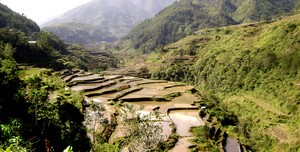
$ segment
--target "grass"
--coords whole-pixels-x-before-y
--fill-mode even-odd
[[[260,99],[258,99],[250,95],[245,95],[247,94],[243,95],[244,98],[249,101],[253,102],[258,106],[266,111],[267,111],[271,112],[280,116],[283,116],[288,115],[280,111],[265,101],[264,101]]]
[[[192,127],[191,130],[192,134],[196,137],[193,141],[193,143],[197,144],[197,146],[193,151],[208,151],[212,152],[215,151],[219,151],[217,146],[212,143],[214,142],[210,139],[210,135],[208,130],[206,126],[201,126],[199,127]]]
[[[29,67],[25,69],[19,71],[19,77],[22,81],[23,80],[27,77],[25,76],[30,76],[36,74],[38,74],[42,71],[46,69],[42,68],[33,68]]]
[[[299,43],[300,39],[300,14],[274,21],[255,23],[225,27],[205,29],[198,32],[166,47],[164,52],[160,58],[152,54],[149,58],[149,62],[157,64],[148,66],[150,72],[155,73],[153,78],[158,79],[170,79],[174,73],[178,76],[179,80],[193,85],[203,94],[211,93],[220,101],[216,105],[221,109],[225,109],[238,117],[238,123],[234,126],[228,126],[224,127],[230,135],[238,138],[240,142],[254,151],[298,151],[300,142],[299,117],[300,115],[299,110],[300,90],[298,86],[300,73],[300,47]],[[195,51],[196,61],[189,61],[189,64],[176,63],[169,59],[173,58],[177,55],[190,55],[191,50]],[[206,100],[207,104],[212,101]]]
[[[260,150],[267,147],[275,149],[282,149],[279,151],[288,151],[283,148],[287,145],[292,147],[297,145],[295,144],[299,142],[299,134],[294,133],[300,130],[296,127],[300,122],[296,123],[298,117],[294,115],[288,116],[270,105],[264,101],[260,99],[255,98],[251,96],[242,94],[243,95],[235,95],[224,99],[222,104],[237,115],[239,119],[239,124],[235,127],[228,130],[227,129],[228,133],[236,137],[238,137],[239,141],[246,145],[253,145],[252,148],[258,150]],[[270,145],[266,145],[262,140],[268,141]],[[271,149],[266,149],[264,150],[268,151]]]

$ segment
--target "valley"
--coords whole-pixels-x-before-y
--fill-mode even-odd
[[[0,101],[0,151],[19,151],[23,152],[34,151],[62,151],[75,152],[79,151],[108,152],[162,151],[175,152],[179,151],[204,152],[208,151],[245,152],[249,151],[284,152],[298,152],[300,148],[300,106],[300,27],[299,0],[244,0],[180,0],[142,1],[136,0],[93,0],[67,12],[60,17],[48,22],[49,27],[40,28],[36,23],[22,14],[17,13],[0,3]]]
[[[61,37],[61,39],[68,43],[74,44],[79,43],[87,45],[98,45],[102,43],[109,43],[118,41],[119,39],[128,34],[129,31],[135,26],[142,21],[152,17],[161,10],[178,0],[145,0],[142,2],[138,0],[92,0],[92,1],[71,10],[54,19],[47,22],[42,25],[43,29],[48,32],[51,32]]]

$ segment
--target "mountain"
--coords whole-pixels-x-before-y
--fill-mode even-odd
[[[113,57],[107,58],[107,56],[103,56],[106,60],[101,60],[101,62],[90,54],[82,46],[78,46],[68,45],[64,44],[61,39],[54,35],[40,30],[39,26],[36,23],[22,15],[19,14],[13,11],[6,6],[0,3],[0,53],[0,68],[2,65],[2,59],[10,55],[13,60],[20,64],[28,64],[33,65],[39,67],[46,67],[55,69],[68,68],[72,68],[76,67],[81,69],[85,69],[98,68],[98,66],[103,66],[100,64],[106,64],[110,65],[110,61],[114,60]],[[102,57],[100,54],[99,57]]]
[[[147,57],[139,56],[130,59],[127,66],[131,71],[135,70],[136,66],[143,65],[142,69],[150,74],[152,79],[175,81],[191,84],[198,90],[201,97],[200,104],[206,106],[209,117],[205,117],[212,125],[217,124],[210,136],[216,141],[222,141],[223,136],[216,132],[226,131],[229,137],[233,137],[239,140],[242,145],[243,151],[265,151],[267,152],[278,151],[286,152],[299,150],[300,134],[300,123],[299,119],[300,101],[300,44],[300,14],[295,15],[274,20],[215,28],[210,28],[197,31],[192,35],[186,37],[174,43],[159,48],[154,52],[147,54]],[[203,143],[203,133],[196,138],[201,149],[212,148]],[[131,63],[135,61],[139,63]]]
[[[40,30],[39,26],[33,21],[29,19],[24,16],[12,11],[12,10],[5,5],[4,5],[0,3],[0,28],[4,28],[17,29],[23,32],[27,35],[28,35],[34,32],[39,32]]]
[[[64,30],[65,32],[70,31],[74,31],[73,26],[68,25],[80,24],[75,27],[77,27],[83,24],[93,27],[94,31],[104,31],[111,34],[108,35],[102,34],[103,40],[110,39],[115,37],[119,38],[125,35],[138,23],[142,21],[155,15],[159,11],[165,7],[171,4],[177,0],[94,0],[90,2],[73,9],[69,11],[55,19],[48,22],[42,25],[47,32],[48,30],[61,37],[67,42],[71,42],[84,43],[79,40],[72,40],[72,38],[66,38],[62,35],[60,31]],[[98,32],[95,33],[88,36],[95,37],[99,37]],[[81,31],[89,30],[84,26],[81,29]],[[92,41],[95,43],[99,42],[97,38],[96,40]],[[85,36],[84,36],[85,39],[91,39]],[[72,35],[71,33],[66,35]],[[75,30],[79,30],[78,28]]]
[[[112,33],[103,31],[100,29],[95,27],[88,24],[72,22],[65,22],[67,23],[63,23],[43,28],[43,30],[59,35],[62,40],[66,40],[64,42],[73,44],[74,43],[91,44],[89,43],[100,42],[98,43],[105,42],[112,42],[117,40],[117,37],[112,36]]]
[[[299,6],[299,0],[224,0],[184,0],[173,4],[162,11],[153,18],[143,22],[137,26],[130,32],[126,38],[131,40],[134,48],[139,49],[145,52],[152,52],[157,46],[164,45],[174,42],[192,33],[197,30],[205,28],[225,26],[243,23],[260,21],[272,19],[274,17],[286,14],[293,12],[297,2]]]

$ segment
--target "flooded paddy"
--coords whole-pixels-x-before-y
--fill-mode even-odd
[[[161,119],[157,120],[154,120],[156,125],[160,126],[162,130],[161,136],[166,142],[172,133],[179,134],[180,138],[172,151],[188,151],[188,147],[192,144],[189,140],[193,138],[190,132],[190,127],[204,125],[204,122],[199,118],[198,114],[199,108],[193,104],[200,100],[193,94],[189,92],[194,87],[181,84],[181,83],[158,80],[151,80],[133,77],[129,77],[117,75],[109,76],[102,76],[95,74],[83,74],[81,75],[70,75],[65,77],[66,82],[70,83],[71,89],[75,91],[83,91],[90,103],[94,103],[96,104],[101,103],[105,108],[103,115],[110,121],[112,113],[120,113],[120,109],[126,104],[132,105],[136,109],[140,109],[141,105],[144,108],[139,111],[140,115],[145,115],[151,112],[158,111],[160,114]],[[117,125],[109,140],[111,143],[120,137],[124,137],[124,133],[126,130],[122,124],[123,123],[120,116],[116,116]],[[173,132],[172,124],[176,127],[176,132]],[[118,106],[114,106],[115,103]]]
[[[77,81],[83,81],[98,80],[102,78],[102,77],[97,74],[92,74],[94,75],[88,75],[78,76],[72,79],[70,82]]]
[[[198,114],[198,110],[175,110],[169,112],[169,116],[172,120],[174,122],[176,129],[177,127],[176,132],[177,134],[184,137],[191,136],[191,135],[190,131],[191,127],[200,126],[204,125],[204,122],[199,118]]]
[[[183,137],[185,138],[180,138],[173,149],[169,151],[172,152],[189,152],[189,146],[192,146],[191,141],[193,138],[191,137]]]

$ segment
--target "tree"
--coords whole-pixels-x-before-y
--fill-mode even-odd
[[[46,147],[52,148],[56,151],[62,151],[65,147],[69,146],[73,147],[74,151],[90,151],[90,144],[85,126],[83,125],[84,117],[82,107],[81,108],[82,95],[78,95],[70,90],[65,90],[65,85],[60,78],[52,75],[50,71],[46,71],[39,74],[29,77],[25,80],[26,88],[25,90],[26,94],[26,100],[29,116],[30,114],[31,119],[28,123],[28,127],[30,127],[29,136],[38,138],[38,142],[33,145],[38,151],[44,151]],[[54,94],[52,93],[56,91],[56,97],[52,99],[48,97]]]
[[[131,105],[125,104],[120,110],[121,121],[123,122],[122,132],[124,136],[125,134],[126,140],[125,144],[127,144],[129,151],[148,151],[154,149],[157,145],[158,143],[162,141],[162,126],[160,126],[158,122],[161,120],[160,115],[158,112],[151,112],[147,114],[143,115],[140,111],[144,108],[143,107],[136,109]]]

